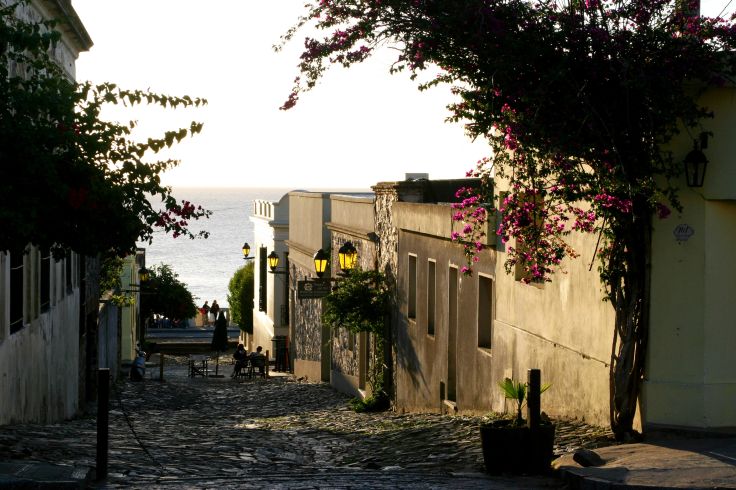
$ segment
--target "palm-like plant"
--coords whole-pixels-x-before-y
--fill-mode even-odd
[[[509,378],[505,378],[503,381],[499,382],[499,386],[507,399],[514,399],[517,404],[517,413],[515,423],[517,425],[524,425],[524,420],[522,416],[522,410],[527,397],[528,384],[513,380]],[[546,391],[551,385],[549,384],[544,384],[540,390],[540,394]]]

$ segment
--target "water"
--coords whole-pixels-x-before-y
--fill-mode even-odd
[[[290,189],[220,188],[175,188],[173,194],[179,201],[185,199],[212,211],[211,218],[195,222],[191,229],[196,232],[202,229],[210,232],[209,238],[192,240],[181,237],[175,239],[161,232],[155,234],[152,244],[141,244],[146,250],[146,263],[147,267],[163,263],[169,265],[195,297],[195,303],[199,306],[206,301],[216,300],[221,307],[227,307],[228,284],[235,271],[244,264],[241,248],[244,242],[248,242],[255,251],[253,226],[249,219],[252,213],[252,201],[258,199],[279,200]]]

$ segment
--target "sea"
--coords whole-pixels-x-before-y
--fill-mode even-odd
[[[195,297],[195,303],[200,307],[206,300],[211,304],[215,299],[221,307],[228,307],[227,297],[229,281],[237,269],[245,264],[242,253],[242,245],[247,241],[255,251],[253,223],[248,219],[252,214],[254,200],[278,200],[292,189],[258,188],[182,188],[173,188],[173,194],[179,201],[186,200],[212,211],[211,217],[193,222],[189,228],[193,231],[206,230],[210,233],[207,239],[190,239],[183,237],[174,238],[162,232],[156,232],[151,243],[140,243],[139,246],[146,249],[146,267],[168,264]]]

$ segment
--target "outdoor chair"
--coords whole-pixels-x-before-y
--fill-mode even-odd
[[[266,368],[265,370],[266,362],[266,356],[258,356],[249,359],[249,364],[247,369],[248,373],[248,377],[252,378],[256,376],[260,376],[265,379],[266,377]]]
[[[233,378],[237,379],[240,378],[244,378],[251,377],[250,371],[251,367],[250,368],[251,363],[249,359],[247,358],[241,361],[237,361],[233,362],[234,370],[238,362],[240,362],[240,368],[237,372],[236,370]]]

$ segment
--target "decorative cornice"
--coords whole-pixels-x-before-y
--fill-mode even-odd
[[[332,222],[328,222],[324,224],[329,231],[340,233],[364,240],[375,242],[378,241],[378,237],[374,231],[346,226],[345,225]]]

